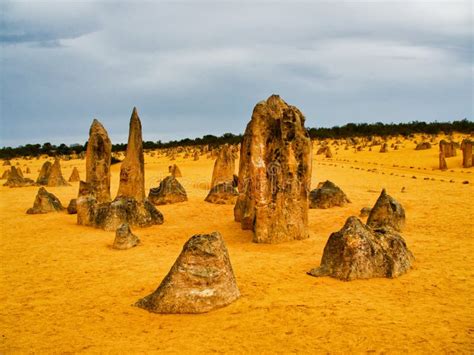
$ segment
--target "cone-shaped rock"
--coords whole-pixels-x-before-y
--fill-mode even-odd
[[[51,212],[55,212],[65,210],[61,203],[59,199],[53,194],[48,192],[44,187],[40,187],[36,196],[33,207],[27,210],[26,214],[42,214]]]
[[[367,220],[367,225],[373,228],[390,227],[397,231],[401,231],[404,227],[405,223],[405,213],[404,209],[400,203],[386,193],[385,189],[383,189],[379,197],[371,211]]]
[[[46,161],[42,166],[38,176],[37,181],[36,179],[37,184],[42,185],[47,185],[51,171],[52,164],[48,161]]]
[[[350,202],[350,201],[342,190],[338,186],[331,182],[332,181],[327,180],[315,189],[311,191],[309,196],[310,206],[311,209],[319,208],[320,209],[325,209],[330,208],[336,206],[343,206]]]
[[[210,234],[196,235],[190,238],[185,244],[181,253],[173,266],[156,291],[136,303],[137,306],[156,313],[204,313],[227,305],[238,299],[240,295],[224,241],[218,231]]]
[[[236,188],[236,184],[232,181],[221,183],[213,186],[205,199],[206,202],[217,204],[227,204],[234,205],[236,202],[239,195]]]
[[[171,204],[179,202],[188,201],[186,192],[184,188],[174,176],[168,176],[161,181],[158,188],[153,188],[149,190],[148,200],[155,205],[160,205]]]
[[[110,177],[111,153],[112,145],[107,132],[101,123],[96,119],[94,119],[89,131],[89,139],[87,144],[86,159],[86,183],[90,185],[91,192],[98,203],[108,202],[111,200],[110,189]]]
[[[2,179],[8,179],[8,178],[10,174],[10,170],[5,170],[2,175],[1,178]]]
[[[51,168],[47,184],[48,187],[67,186],[69,186],[68,182],[65,180],[62,174],[59,158],[56,158]]]
[[[254,242],[275,243],[298,239],[308,238],[307,224],[308,218],[308,198],[311,173],[311,142],[304,125],[305,118],[297,108],[286,103],[277,94],[255,105],[251,120],[246,129],[241,147],[238,182],[239,196],[234,209],[235,220],[241,223],[243,229],[254,229]]]
[[[182,174],[179,168],[176,164],[175,164],[168,166],[168,170],[170,174],[170,175],[176,178],[177,177],[182,177]]]
[[[332,233],[324,249],[320,267],[311,270],[308,274],[314,276],[329,276],[347,281],[357,279],[363,279],[381,277],[394,278],[406,273],[411,267],[414,257],[407,247],[403,237],[390,228],[372,229],[366,226],[356,217],[349,217],[344,226],[340,231]]]
[[[234,175],[235,167],[235,158],[231,147],[225,144],[220,150],[217,158],[215,162],[211,182],[211,189],[217,185],[225,183],[232,183]]]
[[[136,109],[134,106],[130,121],[129,135],[125,159],[123,161],[121,165],[119,189],[118,190],[117,197],[135,198],[138,201],[143,201],[145,198],[144,163],[144,159],[142,137],[142,126]]]
[[[116,229],[116,234],[112,248],[122,250],[129,249],[138,245],[140,242],[139,238],[131,232],[129,225],[126,222]]]
[[[68,214],[77,214],[77,199],[71,199],[67,207],[67,210]]]
[[[28,178],[23,178],[25,177],[20,176],[16,167],[15,166],[11,166],[10,172],[9,172],[7,180],[4,184],[3,186],[15,187],[19,187],[32,186],[36,185],[34,181]]]
[[[68,180],[70,182],[76,182],[80,181],[80,177],[79,172],[76,167],[74,167],[72,172]]]

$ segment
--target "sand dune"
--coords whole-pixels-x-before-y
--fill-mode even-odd
[[[400,150],[380,154],[375,146],[373,151],[333,150],[332,160],[313,154],[312,187],[328,178],[341,187],[353,202],[344,207],[309,211],[310,239],[275,245],[254,244],[250,231],[243,231],[233,219],[233,206],[204,203],[215,162],[202,156],[199,161],[178,157],[175,162],[184,176],[179,179],[187,191],[190,201],[158,207],[165,217],[164,225],[134,230],[143,244],[127,251],[111,250],[114,233],[76,225],[76,216],[59,213],[26,216],[25,211],[32,206],[38,187],[12,188],[0,187],[1,234],[0,351],[5,352],[192,352],[336,352],[456,352],[469,353],[474,351],[474,246],[473,169],[461,168],[462,155],[447,159],[449,171],[438,171],[438,148],[415,152],[413,141],[404,141]],[[330,233],[340,229],[347,217],[358,214],[362,207],[373,205],[383,187],[404,206],[407,214],[407,225],[403,235],[416,259],[413,269],[398,279],[376,279],[345,282],[329,278],[314,278],[306,275],[307,271],[319,264],[324,246]],[[219,231],[225,239],[242,297],[226,308],[202,315],[156,315],[132,306],[139,298],[152,292],[169,270],[186,240],[194,234]],[[167,175],[169,159],[146,155],[146,188],[156,187],[160,178]],[[46,188],[67,205],[70,199],[77,196],[78,182],[71,186]],[[64,177],[69,177],[74,165],[85,178],[85,160],[61,161]],[[44,160],[13,159],[12,164],[28,165],[33,173],[24,176],[35,179]],[[112,166],[112,195],[117,192],[120,164]]]

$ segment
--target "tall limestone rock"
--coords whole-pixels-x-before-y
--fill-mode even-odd
[[[48,161],[46,161],[42,166],[38,177],[36,181],[37,184],[42,185],[47,185],[51,171],[52,164]]]
[[[468,139],[464,139],[461,144],[461,146],[463,157],[463,167],[465,168],[469,168],[473,166],[473,159],[472,150],[474,142]]]
[[[235,166],[235,158],[232,149],[229,145],[225,144],[220,150],[217,158],[215,162],[211,182],[211,188],[219,184],[223,183],[228,182],[232,183],[234,178]]]
[[[130,122],[130,131],[126,156],[121,168],[119,190],[116,198],[110,202],[110,169],[111,149],[104,149],[104,142],[109,141],[105,130],[101,131],[106,135],[99,137],[100,144],[91,144],[91,151],[87,155],[87,170],[89,182],[81,182],[79,186],[79,196],[77,200],[77,206],[78,224],[88,225],[110,231],[115,230],[120,227],[123,223],[127,223],[131,226],[145,227],[163,223],[163,216],[144,195],[144,160],[142,144],[141,124],[135,107]],[[96,131],[91,129],[91,137]]]
[[[143,201],[145,198],[144,162],[143,146],[142,139],[142,129],[140,120],[136,109],[134,106],[130,121],[129,134],[126,155],[121,165],[120,176],[120,182],[117,197],[135,198],[138,201]]]
[[[111,200],[110,189],[110,180],[111,176],[110,172],[112,144],[104,127],[97,119],[94,119],[89,131],[89,138],[86,153],[86,182],[89,186],[93,195],[98,203],[108,202]]]
[[[252,229],[254,233],[254,242],[265,243],[275,243],[308,238],[308,199],[311,176],[311,141],[304,125],[305,118],[298,108],[289,105],[276,95],[272,95],[265,101],[261,101],[255,106],[251,120],[246,129],[241,147],[239,173],[238,179],[239,195],[234,210],[235,221],[240,222],[243,229]]]

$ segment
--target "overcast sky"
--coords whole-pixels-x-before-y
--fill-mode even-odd
[[[306,114],[308,127],[341,125],[350,122],[383,122],[451,120],[473,117],[473,1],[400,1],[382,2],[342,1],[307,2],[287,1],[185,1],[153,2],[127,1],[21,2],[1,0],[0,40],[1,44],[0,146],[15,146],[30,143],[85,143],[93,117],[99,119],[105,126],[114,143],[126,142],[129,119],[133,106],[137,106],[142,121],[144,140],[167,140],[229,132],[242,133],[256,103],[275,92]]]

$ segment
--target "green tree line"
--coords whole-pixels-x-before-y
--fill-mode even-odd
[[[466,119],[449,122],[432,122],[428,123],[419,121],[415,121],[407,123],[393,123],[385,124],[380,122],[374,123],[361,123],[357,124],[351,123],[341,126],[337,126],[330,128],[309,128],[308,133],[312,139],[338,139],[354,137],[383,136],[381,137],[401,135],[406,137],[417,133],[430,134],[438,134],[442,132],[446,134],[450,134],[454,132],[469,134],[474,132],[474,122]],[[0,159],[10,159],[15,157],[26,156],[36,157],[45,154],[50,156],[63,155],[68,155],[74,152],[78,154],[86,150],[87,146],[87,142],[83,145],[78,144],[69,146],[63,143],[57,146],[48,142],[43,144],[29,144],[15,148],[9,147],[4,147],[0,149]],[[159,141],[155,142],[146,140],[143,144],[144,149],[151,149],[172,148],[180,146],[190,146],[201,145],[218,146],[224,144],[236,144],[240,143],[242,139],[242,135],[237,135],[230,133],[226,133],[220,136],[206,135],[200,138],[192,139],[188,138],[166,142]],[[126,143],[119,143],[112,146],[112,152],[126,151]]]

